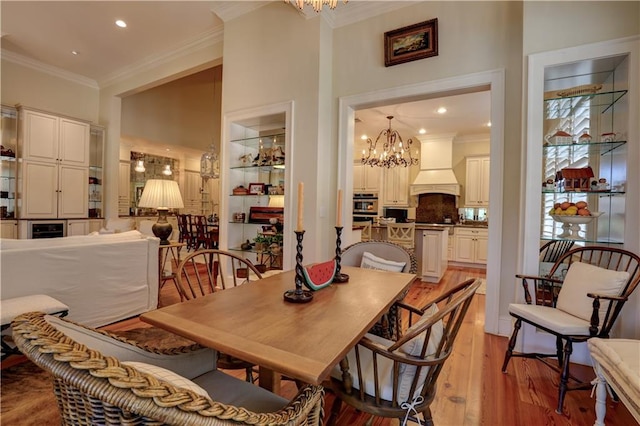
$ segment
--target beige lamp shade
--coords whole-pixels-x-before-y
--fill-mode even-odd
[[[172,180],[150,179],[146,183],[141,197],[138,204],[139,207],[152,208],[172,209],[173,208],[184,208],[183,201],[177,181]]]

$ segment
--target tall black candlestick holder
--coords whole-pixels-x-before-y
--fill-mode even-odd
[[[283,296],[285,301],[296,303],[306,303],[311,301],[313,297],[313,292],[306,290],[302,290],[304,279],[302,262],[303,258],[302,251],[302,242],[304,234],[304,230],[300,231],[295,231],[297,242],[296,250],[295,285],[295,289],[286,291]]]
[[[336,247],[335,251],[336,255],[336,272],[332,282],[337,283],[343,283],[348,282],[350,276],[341,272],[341,234],[343,227],[336,226]]]

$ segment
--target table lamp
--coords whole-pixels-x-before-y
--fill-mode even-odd
[[[153,234],[160,239],[160,245],[169,245],[168,239],[172,232],[172,226],[167,220],[167,216],[169,208],[184,208],[184,206],[179,187],[176,181],[171,180],[151,179],[146,181],[143,192],[138,204],[139,207],[156,208],[158,212],[158,221],[153,225],[152,230]]]

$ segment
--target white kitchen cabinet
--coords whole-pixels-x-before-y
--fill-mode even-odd
[[[17,230],[17,220],[2,220],[0,223],[0,238],[5,239],[16,239],[18,235]]]
[[[19,154],[19,172],[22,182],[19,194],[22,206],[18,210],[18,218],[48,219],[53,218],[86,218],[88,214],[89,192],[90,126],[88,123],[20,107]]]
[[[130,162],[124,161],[119,162],[118,190],[118,216],[128,216],[130,212],[129,213],[130,203],[130,180],[131,166]]]
[[[88,123],[22,108],[20,119],[22,131],[21,137],[22,147],[20,155],[24,160],[49,161],[78,166],[89,166],[90,153],[89,149],[90,127]]]
[[[484,156],[482,157],[468,157],[466,160],[466,176],[465,199],[465,206],[474,207],[482,206],[486,207],[489,203],[489,198],[490,156]]]
[[[199,215],[203,214],[202,207],[202,179],[199,172],[189,171],[184,171],[184,188],[181,190],[184,204],[184,214],[190,214]]]
[[[90,220],[67,220],[67,236],[89,235],[89,230]]]
[[[88,201],[88,183],[89,172],[88,167],[79,167],[68,165],[59,165],[55,162],[22,161],[21,166],[21,173],[23,180],[21,195],[22,205],[19,211],[19,218],[41,219],[56,218],[86,218]]]
[[[363,192],[370,192],[377,193],[380,191],[381,167],[373,167],[359,163],[355,163],[353,171],[353,183],[354,193]]]
[[[409,169],[406,167],[396,167],[389,169],[384,169],[383,176],[383,206],[388,207],[408,207],[409,201]]]
[[[440,281],[446,270],[448,265],[447,255],[448,247],[448,230],[444,229],[440,230],[422,230],[422,243],[420,248],[422,252],[421,259],[421,269],[422,281],[431,282],[436,283]]]
[[[455,239],[453,235],[448,235],[448,243],[447,258],[450,262],[454,260],[455,252]]]
[[[456,227],[454,234],[454,247],[455,253],[454,260],[458,262],[482,264],[486,265],[487,261],[488,229],[466,228],[460,228]]]

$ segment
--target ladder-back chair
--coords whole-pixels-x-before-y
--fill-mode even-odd
[[[415,222],[409,223],[391,223],[387,224],[387,241],[393,243],[398,244],[408,249],[414,250],[415,244]]]

